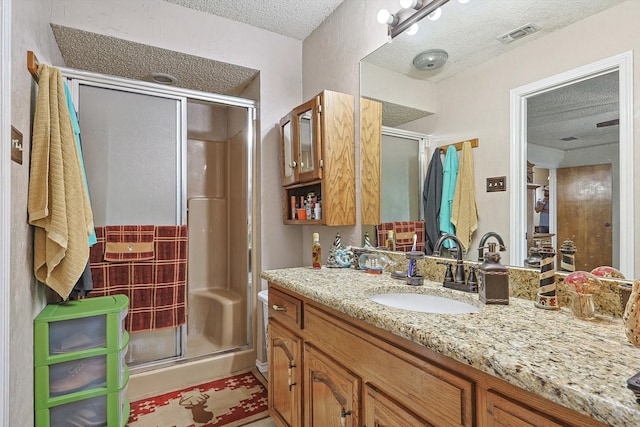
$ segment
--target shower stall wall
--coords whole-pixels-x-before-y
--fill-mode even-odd
[[[247,270],[249,264],[247,243],[249,234],[248,224],[247,173],[246,167],[249,153],[246,142],[248,137],[242,118],[242,112],[236,108],[188,103],[188,114],[187,171],[187,197],[189,234],[188,291],[188,301],[187,356],[192,357],[199,356],[226,349],[241,347],[248,343],[247,328],[247,294],[250,277]]]
[[[187,225],[189,232],[187,290],[187,324],[179,327],[132,333],[127,358],[132,371],[154,369],[187,360],[206,358],[218,353],[246,349],[252,345],[252,274],[250,253],[253,233],[252,213],[253,125],[255,106],[251,100],[208,94],[73,70],[62,70],[68,79],[79,115],[87,178],[96,225]]]

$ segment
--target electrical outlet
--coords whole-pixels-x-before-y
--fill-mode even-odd
[[[503,177],[495,177],[487,178],[486,185],[486,192],[506,191],[506,176],[501,176]]]

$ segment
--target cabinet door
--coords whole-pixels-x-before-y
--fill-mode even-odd
[[[354,427],[360,425],[359,421],[360,379],[312,346],[305,344],[305,364],[304,368],[305,400],[305,427]]]
[[[321,178],[321,143],[319,110],[319,97],[314,97],[313,99],[299,106],[293,110],[294,128],[294,148],[297,158],[297,173],[296,182],[307,182],[319,179]]]
[[[269,322],[269,362],[268,401],[270,414],[280,426],[289,427],[301,426],[301,383],[302,339],[291,332],[275,323]]]
[[[487,391],[486,395],[487,415],[487,426],[502,427],[558,427],[566,424],[561,424],[545,414],[540,412],[534,411],[516,401],[509,399],[491,391]]]
[[[366,427],[383,427],[432,426],[432,425],[421,419],[416,416],[372,387],[367,384],[363,414]]]
[[[289,113],[288,115],[281,119],[280,124],[281,150],[281,159],[282,185],[284,186],[292,184],[296,181],[296,175],[297,165],[296,154],[294,148],[294,133],[293,114]]]

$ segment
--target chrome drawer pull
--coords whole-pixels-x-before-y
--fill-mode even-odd
[[[272,307],[274,311],[279,311],[286,312],[287,310],[286,306],[282,307],[281,307],[276,304],[275,303]]]

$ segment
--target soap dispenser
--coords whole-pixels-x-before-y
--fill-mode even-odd
[[[480,283],[478,292],[480,301],[486,304],[496,304],[509,305],[509,272],[507,268],[500,263],[500,255],[496,252],[488,252],[483,263],[479,266],[479,275]]]

